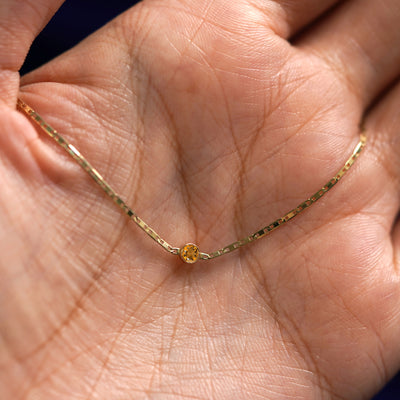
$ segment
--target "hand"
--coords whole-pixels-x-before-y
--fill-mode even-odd
[[[0,11],[0,170],[0,339],[0,391],[3,400],[16,399],[369,399],[400,367],[399,223],[400,133],[399,115],[400,3],[396,0],[353,0],[341,3],[333,0],[276,1],[250,0],[148,0],[134,7],[70,51],[19,81],[18,70],[33,38],[61,1],[2,0]],[[364,118],[368,139],[367,147],[345,178],[317,204],[271,235],[221,258],[188,266],[159,247],[127,218],[73,160],[41,133],[15,107],[18,95],[77,147],[143,219],[173,245],[195,242],[208,253],[266,226],[318,190],[343,166],[359,139],[359,123]]]

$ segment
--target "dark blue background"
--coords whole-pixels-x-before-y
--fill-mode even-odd
[[[37,39],[33,45],[24,65],[22,69],[22,74],[40,65],[76,44],[83,38],[104,24],[117,15],[135,4],[137,1],[131,0],[67,0],[56,15]],[[400,373],[382,392],[373,398],[373,400],[400,400]]]

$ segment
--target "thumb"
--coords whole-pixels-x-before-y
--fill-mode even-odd
[[[18,72],[23,63],[32,42],[63,2],[63,0],[0,0],[0,102],[11,106],[15,106],[19,85],[19,76]]]

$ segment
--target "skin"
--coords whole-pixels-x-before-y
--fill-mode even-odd
[[[399,131],[400,7],[398,0],[302,0],[149,0],[135,6],[70,51],[20,80],[18,72],[31,42],[60,4],[59,0],[1,0],[0,7],[0,389],[2,399],[164,399],[369,399],[400,367],[399,207],[400,149]],[[358,142],[359,122],[364,119],[368,138],[366,149],[343,180],[317,204],[268,237],[218,259],[188,266],[162,250],[119,211],[82,169],[15,108],[18,95],[33,107],[86,156],[126,201],[151,226],[176,247],[193,241],[208,253],[264,227],[314,193],[342,167]]]

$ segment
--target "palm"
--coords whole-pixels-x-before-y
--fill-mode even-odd
[[[394,372],[400,358],[395,319],[400,301],[391,227],[398,208],[395,166],[388,163],[377,131],[386,129],[384,118],[379,127],[372,119],[367,133],[375,149],[364,154],[351,174],[318,205],[269,237],[222,258],[188,268],[164,252],[124,217],[90,180],[49,141],[28,139],[32,156],[27,157],[9,143],[1,177],[9,188],[1,197],[3,233],[11,231],[2,243],[5,260],[0,262],[5,284],[2,289],[3,337],[9,351],[3,358],[6,398],[28,398],[35,393],[41,398],[69,398],[70,392],[97,399],[112,396],[139,398],[160,393],[163,398],[285,398],[294,393],[300,397],[364,398]],[[301,40],[302,48],[292,46],[272,32],[261,10],[238,3],[225,14],[214,1],[209,10],[152,3],[132,10],[68,54],[23,79],[24,99],[76,145],[145,221],[176,247],[193,240],[205,251],[213,251],[270,223],[317,190],[342,167],[356,142],[357,125],[369,99],[362,99],[321,56],[312,55],[310,39]],[[24,139],[35,134],[32,127],[19,113],[7,117]],[[27,384],[20,385],[22,372]],[[70,389],[61,387],[64,380]]]

